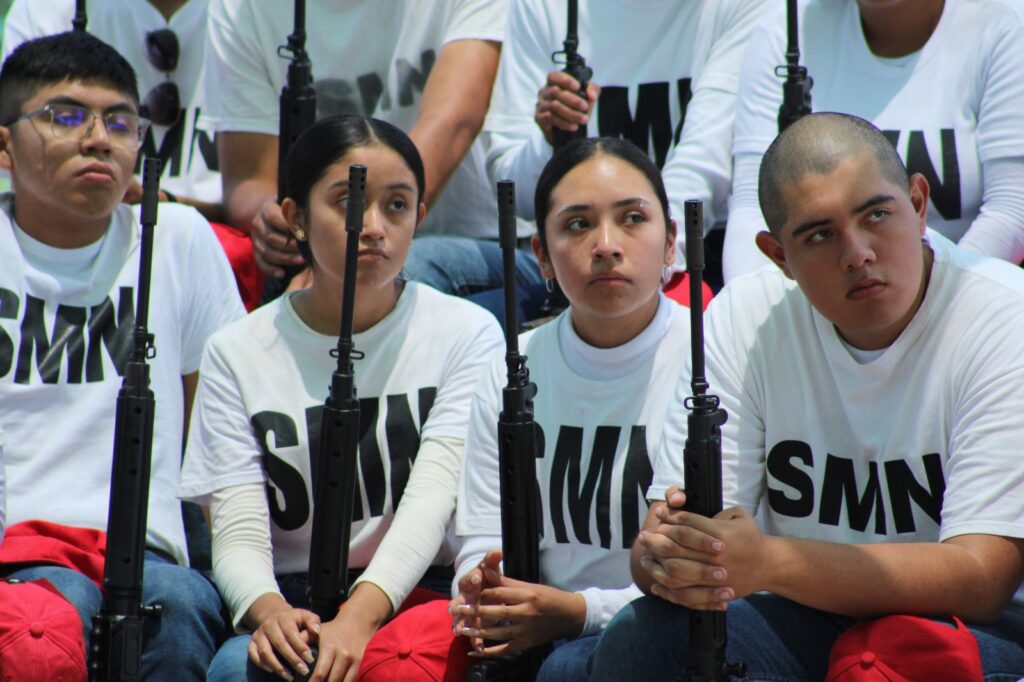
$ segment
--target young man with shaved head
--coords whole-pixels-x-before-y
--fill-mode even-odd
[[[593,679],[669,679],[686,671],[689,609],[722,610],[727,613],[728,659],[745,661],[749,680],[823,680],[834,641],[859,621],[889,614],[909,614],[948,622],[952,614],[967,622],[977,641],[987,680],[1016,680],[1024,674],[1024,495],[1024,460],[1020,455],[1024,420],[1024,272],[1007,263],[969,253],[925,227],[929,185],[921,175],[909,176],[888,140],[868,122],[841,114],[814,114],[789,127],[766,152],[759,176],[760,204],[770,231],[757,234],[757,245],[776,264],[731,282],[707,310],[707,374],[729,417],[722,430],[724,511],[712,520],[686,512],[682,455],[687,421],[682,407],[669,425],[655,468],[651,512],[632,554],[634,580],[649,594],[619,612],[591,661]],[[688,381],[679,387],[680,398],[690,393]]]

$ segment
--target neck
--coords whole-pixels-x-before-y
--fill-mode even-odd
[[[573,327],[579,337],[588,345],[598,348],[612,348],[624,345],[635,338],[648,327],[656,315],[660,302],[659,296],[655,293],[650,300],[636,310],[616,319],[611,319],[586,314],[574,308],[570,311]]]
[[[914,2],[904,1],[881,7],[862,2],[858,3],[862,26],[866,41],[873,54],[884,58],[896,58],[909,55],[922,49],[933,33],[942,15],[944,0],[915,0]]]
[[[163,16],[168,22],[176,11],[186,4],[188,0],[149,0],[150,4],[154,6]]]
[[[67,249],[80,248],[96,242],[103,236],[110,224],[111,216],[107,215],[95,218],[84,218],[80,215],[71,212],[58,203],[37,204],[29,195],[19,196],[15,190],[13,206],[14,219],[20,229],[34,239],[51,247]]]
[[[321,334],[338,336],[340,330],[341,318],[341,281],[333,282],[315,272],[312,286],[296,294],[293,299],[293,305],[300,318],[310,327]],[[353,316],[353,333],[361,333],[373,327],[394,309],[405,283],[397,279],[378,289],[368,290],[357,286]]]

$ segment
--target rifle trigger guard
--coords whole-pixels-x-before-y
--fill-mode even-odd
[[[294,52],[293,48],[289,45],[280,45],[277,49],[277,57],[284,59],[292,59]]]
[[[565,56],[567,52],[563,49],[551,53],[551,59],[554,64],[560,65],[564,65],[568,63],[566,60],[562,59],[562,60],[558,59],[559,56]]]

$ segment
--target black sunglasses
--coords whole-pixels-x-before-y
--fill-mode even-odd
[[[179,89],[175,83],[169,79],[169,73],[176,70],[180,53],[179,43],[176,35],[172,29],[161,29],[146,34],[145,41],[147,59],[152,66],[168,74],[168,79],[155,87],[144,97],[140,111],[155,124],[163,126],[174,125],[181,113],[181,105]]]

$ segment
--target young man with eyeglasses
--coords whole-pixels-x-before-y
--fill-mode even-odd
[[[0,166],[10,172],[14,193],[0,197],[0,419],[5,436],[8,522],[15,524],[36,518],[70,527],[106,529],[116,399],[131,343],[139,267],[139,224],[135,209],[120,202],[130,181],[148,121],[139,117],[135,72],[115,50],[87,33],[64,33],[23,43],[11,54],[0,73]],[[163,203],[154,235],[149,327],[155,336],[156,355],[151,362],[151,385],[156,401],[143,602],[163,605],[162,618],[147,625],[142,677],[148,680],[202,679],[223,629],[220,599],[210,583],[189,568],[179,503],[175,494],[187,416],[198,379],[198,364],[205,341],[220,326],[243,315],[227,263],[205,220],[193,208]],[[79,609],[87,642],[92,618],[102,603],[99,587],[81,572],[58,566],[4,567],[8,576],[29,579],[47,578]]]
[[[143,112],[153,122],[143,140],[142,152],[148,156],[159,156],[164,162],[161,185],[161,199],[194,206],[210,221],[231,262],[242,297],[250,308],[257,304],[263,280],[253,258],[251,242],[246,234],[228,226],[224,209],[215,134],[198,124],[204,107],[204,56],[207,48],[207,0],[89,0],[86,30],[118,50],[137,70]],[[3,52],[5,56],[24,41],[70,30],[75,10],[75,0],[14,0],[4,27]],[[138,178],[130,184],[125,201],[135,204],[142,198]]]

